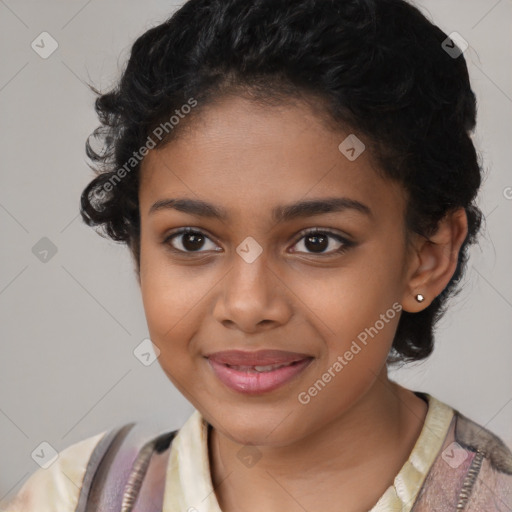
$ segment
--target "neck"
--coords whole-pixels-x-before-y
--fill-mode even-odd
[[[427,404],[411,392],[388,380],[386,375],[385,380],[377,379],[377,383],[351,408],[318,430],[287,446],[258,446],[261,457],[254,466],[244,467],[237,456],[241,446],[212,428],[209,438],[209,450],[213,484],[223,512],[264,509],[270,512],[284,508],[288,510],[312,510],[321,508],[325,511],[334,510],[363,510],[363,505],[370,509],[393,482],[394,477],[406,461],[423,426]]]

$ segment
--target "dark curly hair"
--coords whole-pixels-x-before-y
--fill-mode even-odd
[[[86,151],[96,175],[81,194],[81,214],[86,225],[102,225],[101,235],[127,244],[140,271],[140,219],[138,205],[139,167],[147,147],[159,147],[177,138],[189,120],[200,114],[202,108],[228,94],[244,94],[269,106],[296,99],[314,101],[328,126],[348,128],[361,134],[382,175],[402,184],[407,193],[406,230],[429,238],[444,215],[462,206],[468,218],[468,234],[459,252],[457,268],[445,289],[426,309],[416,313],[402,312],[387,364],[422,360],[432,354],[435,324],[445,311],[447,298],[455,293],[466,266],[469,244],[475,243],[483,215],[474,202],[482,179],[479,159],[470,136],[476,121],[476,103],[463,54],[445,52],[447,35],[410,4],[402,0],[188,0],[165,22],[143,33],[132,46],[130,58],[119,82],[111,91],[96,97],[95,106],[101,124],[87,140]],[[95,151],[94,141],[101,143]]]

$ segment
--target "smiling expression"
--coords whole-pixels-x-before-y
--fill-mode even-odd
[[[366,150],[352,162],[337,148],[350,132],[332,131],[305,103],[263,108],[242,97],[230,97],[204,109],[181,136],[160,149],[151,150],[142,163],[139,196],[141,227],[140,287],[151,340],[160,349],[159,363],[172,382],[215,428],[241,443],[281,444],[298,440],[344,414],[381,379],[400,315],[390,319],[306,406],[296,399],[326,372],[350,347],[359,334],[373,325],[395,303],[400,303],[407,291],[407,255],[404,232],[405,193],[401,186],[376,174]],[[309,362],[278,386],[263,392],[245,393],[226,384],[206,356],[227,349],[244,351],[277,350],[307,355]],[[253,381],[271,377],[252,377]]]

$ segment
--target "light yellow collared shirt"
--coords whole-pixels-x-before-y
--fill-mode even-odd
[[[163,512],[222,512],[213,489],[209,464],[207,436],[209,427],[197,409],[187,421],[173,442],[167,469],[167,479],[164,500]],[[389,512],[393,511],[410,512],[427,474],[444,442],[455,411],[448,405],[425,393],[429,403],[424,425],[409,457],[395,478],[393,483],[381,497],[370,512]]]
[[[208,453],[208,425],[200,413],[196,409],[178,433],[172,443],[168,463],[163,508],[163,512],[221,512],[212,484]],[[15,498],[8,503],[0,506],[1,512],[74,512],[78,502],[79,493],[89,458],[94,448],[106,432],[103,432],[68,447],[59,453],[59,458],[47,469],[39,469],[26,481]],[[425,393],[429,403],[424,425],[409,457],[395,478],[393,483],[381,497],[370,512],[410,511],[425,479],[445,440],[454,412],[450,406]]]

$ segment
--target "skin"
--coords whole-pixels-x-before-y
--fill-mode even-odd
[[[427,410],[426,402],[387,378],[386,360],[400,316],[393,317],[306,406],[298,402],[298,393],[305,391],[350,347],[352,341],[397,302],[408,312],[422,311],[445,288],[456,268],[457,254],[468,230],[464,209],[445,217],[430,242],[411,233],[412,246],[407,247],[404,234],[405,192],[397,183],[378,177],[367,150],[351,162],[337,148],[350,132],[330,128],[308,104],[297,103],[264,108],[240,96],[230,96],[204,109],[177,138],[161,149],[151,150],[142,163],[139,196],[141,223],[140,287],[151,339],[160,350],[159,363],[172,382],[213,427],[209,436],[210,470],[216,495],[222,511],[359,511],[374,506],[404,464],[422,428]],[[250,396],[229,389],[216,378],[204,354],[227,349],[257,350],[273,348],[313,355],[314,361],[290,382],[269,393]],[[273,207],[301,200],[331,197],[349,197],[370,207],[372,217],[350,209],[275,224],[269,215]],[[147,213],[156,200],[179,197],[198,198],[228,209],[229,219],[222,221],[168,209]],[[321,255],[299,232],[316,227],[331,230],[355,243],[340,254],[334,252],[344,244],[332,237]],[[197,252],[173,253],[170,249],[186,251],[186,234],[164,243],[173,230],[189,226],[200,230],[207,236]],[[235,250],[250,235],[263,249],[257,260],[247,263]],[[262,457],[251,467],[246,467],[236,455],[245,444],[253,446]],[[421,292],[426,300],[419,304],[414,297]]]

